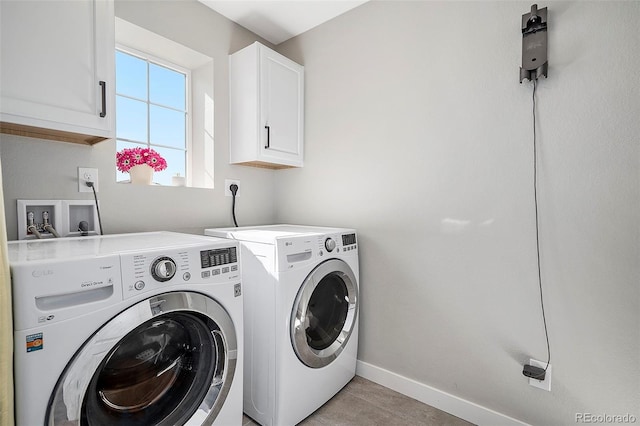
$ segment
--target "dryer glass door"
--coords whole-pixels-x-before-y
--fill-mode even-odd
[[[355,277],[350,267],[343,261],[336,259],[330,259],[317,266],[305,280],[300,289],[295,301],[291,319],[291,338],[295,353],[302,362],[311,368],[319,368],[329,364],[342,352],[350,336],[356,322],[358,290]]]
[[[133,306],[110,321],[91,338],[74,358],[57,384],[48,424],[104,425],[108,424],[181,425],[190,420],[213,421],[228,393],[235,369],[236,355],[236,340],[232,321],[226,311],[215,301],[200,294],[187,292],[176,292],[154,297]]]

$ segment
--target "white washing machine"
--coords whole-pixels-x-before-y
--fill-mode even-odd
[[[243,313],[238,245],[233,241],[166,232],[159,232],[35,241],[21,241],[8,243],[13,288],[16,425],[99,425],[116,424],[139,425],[242,425]]]
[[[245,328],[244,412],[262,425],[292,426],[304,419],[330,399],[355,376],[358,339],[359,280],[356,232],[350,229],[327,228],[289,225],[267,226],[204,230],[206,235],[235,239],[241,243],[245,310],[244,322]]]

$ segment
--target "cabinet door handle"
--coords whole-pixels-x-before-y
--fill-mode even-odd
[[[100,81],[99,83],[101,87],[102,101],[101,107],[102,109],[99,115],[103,118],[106,116],[106,82],[104,81]]]
[[[265,128],[267,131],[267,139],[265,147],[265,149],[268,149],[270,146],[270,126],[266,125],[265,124]]]

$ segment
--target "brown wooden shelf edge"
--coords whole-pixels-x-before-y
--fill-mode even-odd
[[[231,163],[233,165],[239,165],[255,167],[262,168],[279,170],[280,169],[299,168],[298,166],[294,166],[278,164],[274,164],[260,161],[253,161],[249,162]]]
[[[41,128],[12,123],[0,122],[0,133],[55,141],[89,145],[93,145],[109,138],[82,134],[50,129]]]

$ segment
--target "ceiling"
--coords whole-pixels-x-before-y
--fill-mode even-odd
[[[276,45],[304,32],[364,3],[369,0],[291,0],[281,1],[261,0],[255,1],[233,0],[222,1],[214,0],[198,0],[202,3],[219,13],[272,43]]]

